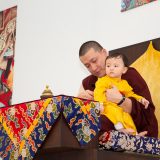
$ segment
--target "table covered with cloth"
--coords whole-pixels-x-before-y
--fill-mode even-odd
[[[33,159],[34,156],[38,149],[42,144],[51,128],[52,126],[53,128],[56,121],[62,112],[66,122],[69,126],[71,131],[76,138],[80,145],[83,146],[87,144],[97,135],[100,130],[100,124],[99,103],[97,102],[64,95],[60,95],[54,97],[41,100],[37,100],[18,104],[2,108],[0,108],[0,158],[4,160],[12,159],[12,160],[16,159],[20,160],[22,159],[29,160]],[[103,137],[100,141],[99,149],[116,150],[114,151],[121,150],[133,151],[135,152],[152,154],[156,155],[160,155],[160,140],[155,138],[147,137],[142,137],[129,135],[116,131],[112,131],[104,133]]]
[[[16,159],[20,160],[22,159],[29,160],[33,159],[34,156],[40,146],[45,139],[47,135],[50,130],[54,125],[56,121],[60,115],[62,113],[71,130],[73,134],[77,139],[80,145],[84,145],[90,142],[98,133],[100,129],[100,120],[99,107],[99,103],[94,101],[82,100],[78,98],[62,95],[54,96],[51,98],[41,100],[37,100],[19,104],[14,105],[2,108],[0,108],[0,158],[4,160],[12,160]]]

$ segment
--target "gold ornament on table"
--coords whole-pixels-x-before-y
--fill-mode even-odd
[[[48,85],[46,85],[46,87],[41,96],[39,97],[42,99],[48,98],[52,98],[53,96],[53,94],[51,90],[50,90]]]

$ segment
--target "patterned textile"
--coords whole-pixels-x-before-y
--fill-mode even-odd
[[[63,103],[64,109],[63,114],[72,131],[72,132],[77,138],[80,144],[80,145],[84,145],[88,143],[91,139],[95,137],[99,131],[100,128],[99,117],[100,119],[99,104],[100,103],[87,100],[82,100],[77,98],[67,97],[63,97]]]
[[[26,103],[19,104],[14,106],[1,108],[0,111],[1,116],[0,117],[1,126],[0,133],[0,157],[7,160],[10,159],[22,159],[27,156],[27,159],[32,159],[38,148],[44,140],[46,136],[46,135],[57,118],[61,110],[60,102],[61,104],[60,98],[62,97],[58,97],[56,98],[49,99],[43,100],[39,100]]]
[[[17,10],[17,6],[10,8],[0,12],[0,107],[11,105],[12,92],[13,86],[13,78],[14,60],[15,50],[16,32],[16,24]]]
[[[130,135],[120,132],[112,130],[113,131],[107,132],[106,132],[100,137],[99,146],[100,149],[108,150],[121,151],[131,151],[141,153],[157,155],[160,155],[160,140],[155,138],[149,137],[143,137]]]
[[[64,117],[65,117],[67,122],[68,122],[72,132],[76,135],[78,141],[82,144],[86,144],[95,136],[96,136],[99,130],[99,119],[95,112],[98,106],[98,102],[88,102],[85,100],[60,95],[55,97],[42,100],[37,100],[29,102],[6,107],[0,108],[0,156],[3,160],[16,159],[20,160],[25,158],[25,160],[31,160],[46,137],[48,132],[54,124],[61,112],[63,112]],[[83,112],[81,108],[81,104],[83,104],[82,108],[87,108],[88,116]],[[83,121],[86,125],[85,127],[80,123],[78,123]]]
[[[121,0],[121,11],[124,12],[122,11],[127,11],[127,10],[143,5],[154,1],[156,0]]]

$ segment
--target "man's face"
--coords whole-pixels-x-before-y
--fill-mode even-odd
[[[105,49],[103,49],[99,52],[100,51],[95,51],[92,47],[84,56],[80,56],[80,59],[82,63],[83,63],[90,73],[98,77],[101,77],[105,75],[105,61],[107,55],[108,57],[108,51],[107,53]]]

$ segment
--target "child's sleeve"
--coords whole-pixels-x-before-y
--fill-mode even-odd
[[[126,80],[123,80],[123,87],[125,88],[124,95],[127,97],[132,97],[136,99],[138,101],[142,99],[143,97],[134,93],[133,90],[133,89],[128,83]]]
[[[103,77],[102,78],[98,78],[98,79],[95,85],[94,95],[94,99],[95,101],[104,102],[102,103],[107,102],[106,95],[106,90],[108,85],[107,78]]]

